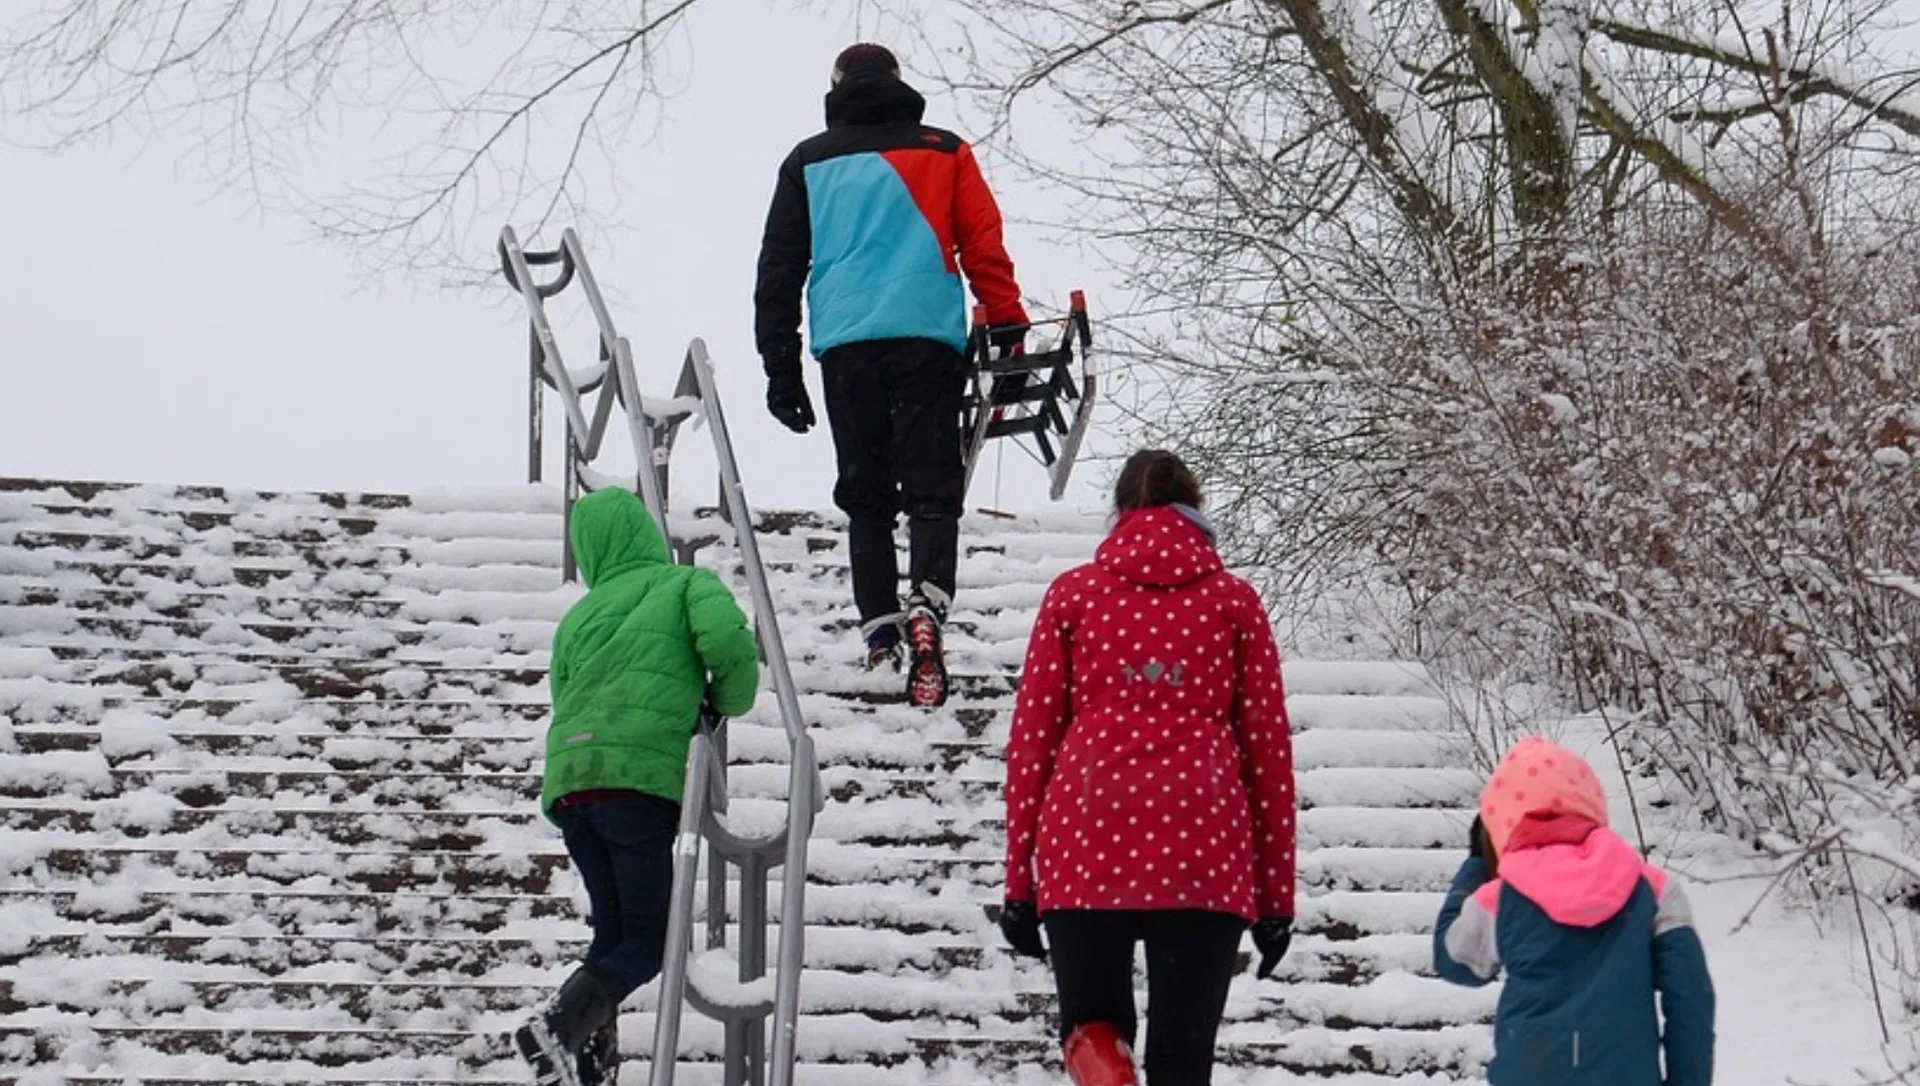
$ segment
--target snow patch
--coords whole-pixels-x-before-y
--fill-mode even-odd
[[[183,806],[178,800],[164,792],[145,788],[104,801],[94,810],[97,825],[147,832],[161,832],[171,828],[176,814]]]
[[[401,667],[384,672],[377,681],[380,686],[406,698],[421,698],[432,684],[431,676],[423,669],[416,667]]]
[[[136,914],[144,905],[144,896],[139,886],[130,880],[116,880],[93,884],[83,884],[75,890],[70,907],[75,916],[113,918]]]
[[[739,980],[739,962],[728,949],[721,948],[708,951],[692,958],[688,964],[687,978],[690,984],[711,1002],[723,1007],[745,1007],[774,999],[774,979],[772,974],[746,983]]]
[[[1580,414],[1570,398],[1564,395],[1552,393],[1541,393],[1538,397],[1538,402],[1545,407],[1555,422],[1564,425],[1578,421]]]
[[[38,795],[99,794],[112,792],[115,786],[108,761],[98,750],[79,751],[48,751],[27,755],[10,755],[0,758],[0,791]]]
[[[520,486],[441,488],[428,488],[412,494],[410,505],[415,512],[430,513],[450,512],[557,513],[561,510],[562,496],[559,487],[547,484],[529,484]]]
[[[98,750],[108,759],[117,761],[147,754],[159,754],[175,749],[179,744],[167,731],[167,724],[159,718],[138,709],[117,708],[107,712],[98,723]]]
[[[66,670],[50,648],[32,647],[0,646],[0,678],[13,678],[54,677]]]
[[[384,577],[358,569],[343,568],[334,570],[320,578],[318,587],[348,597],[377,595],[388,583]]]

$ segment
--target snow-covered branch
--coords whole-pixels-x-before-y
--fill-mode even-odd
[[[1788,64],[1778,73],[1799,100],[1829,95],[1862,112],[1865,117],[1886,122],[1910,136],[1920,136],[1920,71],[1884,72],[1873,81],[1893,83],[1892,91],[1872,92],[1865,81],[1820,70],[1817,66]],[[1601,19],[1592,24],[1597,33],[1630,48],[1696,59],[1752,76],[1771,77],[1774,69],[1764,51],[1753,50],[1744,42],[1698,40],[1676,29],[1657,29],[1629,22]]]

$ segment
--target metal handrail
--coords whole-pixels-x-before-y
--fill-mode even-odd
[[[653,417],[648,414],[634,374],[630,344],[617,332],[577,234],[570,228],[564,231],[561,249],[542,253],[525,253],[512,227],[504,227],[498,245],[505,277],[523,300],[529,315],[533,356],[529,428],[529,482],[540,481],[540,446],[543,430],[539,391],[541,379],[558,391],[567,420],[563,485],[563,576],[571,582],[576,572],[570,537],[572,507],[581,489],[584,471],[600,453],[614,403],[623,406],[636,459],[636,489],[665,540],[671,541],[666,515],[664,471],[655,454],[660,446]],[[543,303],[578,278],[598,324],[601,362],[595,370],[576,374],[565,365]],[[560,278],[547,285],[534,282],[529,264],[560,264]],[[582,402],[583,392],[596,388],[600,398],[589,422]]]
[[[723,1075],[724,1086],[791,1086],[795,1060],[800,975],[804,967],[804,900],[807,847],[815,817],[826,802],[813,741],[805,726],[720,397],[705,341],[696,339],[689,345],[677,393],[696,395],[714,444],[724,510],[735,529],[763,656],[772,681],[791,752],[787,824],[767,839],[738,838],[715,815],[709,765],[724,764],[724,732],[707,728],[695,740],[684,796],[680,842],[675,852],[675,875],[650,1081],[653,1086],[672,1086],[682,1003],[688,1003],[727,1025]],[[774,998],[740,1006],[720,1006],[687,983],[698,839],[709,842],[709,878],[725,860],[741,867],[741,941],[739,967],[741,981],[759,980],[765,974],[766,878],[772,867],[784,867]],[[724,935],[724,886],[710,881],[709,946],[719,946]],[[770,1014],[773,1030],[771,1060],[764,1058],[764,1034],[752,1027]]]
[[[553,386],[563,402],[568,423],[565,492],[569,526],[572,504],[603,441],[615,401],[624,407],[637,460],[637,488],[664,539],[669,540],[666,471],[679,425],[696,413],[684,403],[696,398],[714,441],[724,515],[733,527],[748,585],[759,649],[772,680],[790,750],[790,786],[786,825],[768,838],[738,836],[720,820],[727,807],[725,720],[704,715],[690,747],[674,870],[650,1081],[655,1086],[672,1086],[682,1006],[688,1004],[725,1025],[724,1086],[792,1086],[801,974],[803,967],[807,849],[815,817],[826,803],[815,746],[804,722],[707,347],[697,338],[688,348],[675,391],[675,406],[650,413],[636,379],[630,344],[618,333],[576,233],[568,228],[558,251],[526,253],[511,228],[504,228],[499,245],[503,272],[529,311],[533,382],[530,404],[530,481],[539,481],[540,382]],[[784,866],[779,929],[781,934],[772,998],[729,1004],[689,983],[688,971],[700,843],[706,841],[709,855],[708,946],[725,944],[727,865],[739,868],[741,889],[740,980],[760,980],[766,972],[767,890],[770,869]],[[595,370],[576,374],[565,367],[543,303],[578,278],[598,324],[601,362]],[[560,277],[546,285],[532,280],[531,265],[560,264]],[[581,398],[584,392],[600,392],[590,422]],[[569,541],[563,562],[568,580],[575,574]],[[767,1060],[765,1020],[772,1021],[772,1059]],[[692,562],[692,547],[673,547],[678,560]]]
[[[765,632],[762,636],[774,674],[776,692],[790,741],[797,741],[805,736],[805,728],[763,564],[753,527],[752,512],[746,499],[725,416],[719,397],[713,367],[704,341],[698,337],[690,342],[683,371],[693,377],[708,428],[713,438],[725,506],[735,530],[752,599],[756,609],[755,621]]]

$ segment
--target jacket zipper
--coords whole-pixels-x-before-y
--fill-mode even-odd
[[[1576,1030],[1573,1035],[1573,1066],[1578,1067],[1580,1063],[1580,1033]]]

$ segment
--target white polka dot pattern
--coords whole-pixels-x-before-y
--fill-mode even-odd
[[[1122,517],[1093,562],[1065,573],[1049,587],[1029,641],[1007,749],[1007,898],[1036,901],[1038,908],[1198,908],[1257,918],[1294,915],[1295,813],[1290,736],[1278,654],[1264,608],[1252,586],[1228,573],[1201,531],[1177,510],[1156,507]]]

